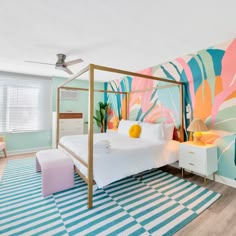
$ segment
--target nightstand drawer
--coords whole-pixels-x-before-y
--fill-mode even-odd
[[[183,149],[180,145],[180,154],[179,152],[180,158],[180,162],[184,164],[185,165],[186,163],[186,165],[190,163],[190,166],[196,166],[198,168],[204,167],[206,159],[204,157],[206,156],[206,152],[203,150],[198,150],[192,149],[186,146],[185,145]]]
[[[187,154],[187,155],[202,156],[206,156],[206,149],[196,147],[188,145],[180,145],[180,152],[183,152]]]
[[[197,146],[192,144],[191,142],[184,142],[186,143],[181,143],[179,147],[179,166],[182,168],[187,169],[194,172],[207,176],[217,171],[218,168],[217,163],[217,151],[216,146],[212,145]]]
[[[200,170],[205,168],[205,158],[202,158],[194,153],[184,152],[180,152],[179,164],[181,168],[182,167],[193,171],[198,170]]]

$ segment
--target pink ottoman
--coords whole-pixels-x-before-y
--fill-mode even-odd
[[[45,197],[54,193],[74,187],[74,166],[72,161],[70,157],[65,154],[62,150],[54,149],[50,149],[52,150],[46,150],[37,152],[36,155],[36,170],[37,172],[41,171],[42,173],[42,193],[43,197]]]

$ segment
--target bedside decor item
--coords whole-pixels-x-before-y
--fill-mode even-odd
[[[129,136],[132,138],[139,138],[140,136],[141,130],[141,126],[137,124],[135,124],[131,126],[129,130]]]
[[[94,116],[95,121],[96,119],[97,126],[101,128],[101,133],[105,132],[106,131],[107,121],[107,111],[109,106],[108,103],[104,102],[103,104],[103,102],[99,102],[99,109],[95,111],[96,116]]]
[[[192,121],[187,129],[189,131],[194,132],[193,137],[194,135],[194,139],[193,143],[196,145],[206,145],[200,140],[202,136],[202,135],[201,131],[202,132],[208,131],[208,129],[204,122],[201,119],[197,118]]]

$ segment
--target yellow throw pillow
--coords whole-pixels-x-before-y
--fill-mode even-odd
[[[132,138],[139,138],[141,131],[141,126],[137,124],[135,124],[131,126],[129,130],[129,136]]]

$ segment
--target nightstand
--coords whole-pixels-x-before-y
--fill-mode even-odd
[[[206,177],[212,174],[213,174],[213,180],[215,180],[215,173],[218,169],[217,154],[217,148],[216,146],[211,144],[207,144],[203,146],[195,145],[191,142],[182,142],[184,143],[180,143],[179,150],[179,165],[182,169],[182,178],[184,174],[184,169],[186,169],[190,171],[204,176],[204,182],[206,185]]]

